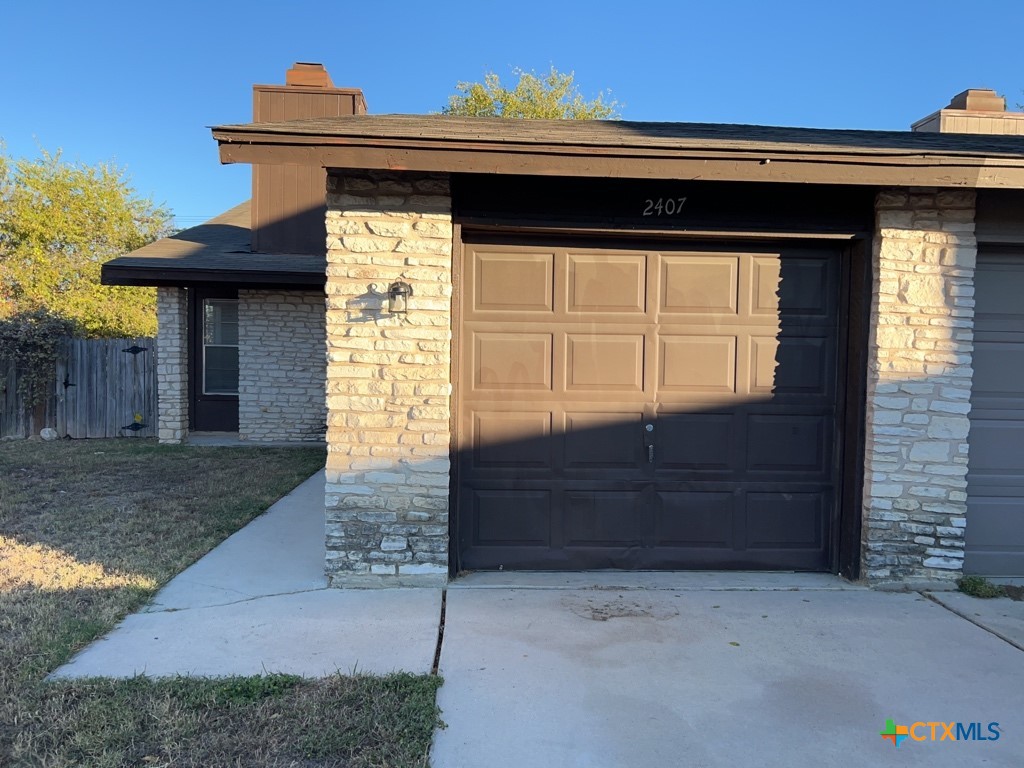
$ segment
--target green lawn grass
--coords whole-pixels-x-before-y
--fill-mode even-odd
[[[435,699],[439,678],[426,676],[337,676],[317,681],[279,675],[247,678],[44,682],[46,675],[149,598],[164,583],[324,465],[323,449],[211,448],[161,446],[150,440],[125,439],[53,442],[20,441],[0,443],[0,766],[423,766],[438,716]]]

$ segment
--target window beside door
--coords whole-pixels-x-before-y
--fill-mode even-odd
[[[238,395],[239,367],[238,336],[238,301],[233,299],[204,299],[202,315],[203,329],[203,374],[202,389],[204,395]]]

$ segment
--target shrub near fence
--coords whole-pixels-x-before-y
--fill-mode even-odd
[[[62,345],[55,369],[52,393],[45,403],[35,408],[28,407],[18,392],[18,372],[9,361],[0,360],[0,437],[28,437],[47,427],[55,429],[60,437],[85,438],[121,437],[151,437],[156,435],[157,403],[156,372],[156,340],[151,338],[123,339],[68,339]]]
[[[6,359],[0,359],[0,438],[21,438],[37,433],[45,426],[55,424],[55,391],[40,407],[30,408],[18,390],[20,378],[17,370],[13,363]]]

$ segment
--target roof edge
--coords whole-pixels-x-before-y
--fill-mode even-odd
[[[292,289],[305,288],[313,290],[324,287],[326,281],[326,272],[287,271],[279,270],[267,271],[238,269],[230,270],[213,268],[191,267],[185,269],[155,264],[150,266],[130,265],[119,265],[110,261],[101,266],[101,284],[113,286],[158,287],[178,287],[195,283],[230,283],[259,288],[287,288]]]
[[[463,144],[410,138],[393,140],[377,139],[296,136],[253,132],[242,135],[214,129],[222,163],[300,164],[328,168],[345,168],[401,172],[468,173],[584,177],[832,184],[908,187],[916,186],[1024,189],[1024,158],[993,158],[981,155],[952,155],[940,153],[862,154],[843,152],[800,153],[769,148],[749,149],[647,149],[641,152],[627,148],[571,147],[556,145]]]
[[[222,163],[292,164],[375,170],[562,176],[902,186],[1024,188],[1024,142],[1018,137],[959,137],[946,134],[680,123],[592,121],[577,125],[569,121],[542,121],[403,115],[366,116],[213,127]]]

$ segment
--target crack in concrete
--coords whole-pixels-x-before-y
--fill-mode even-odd
[[[218,590],[227,593],[233,593],[237,595],[244,595],[245,593],[240,590],[223,587],[213,584],[197,581],[183,580],[182,583],[193,587],[197,587],[212,590]],[[151,610],[148,606],[141,612],[150,613],[163,612],[160,610]],[[159,593],[150,605],[160,605],[155,599],[159,597]],[[163,609],[163,610],[170,611],[183,610],[176,608]]]
[[[446,619],[446,611],[447,589],[441,589],[441,595],[437,637],[434,657],[431,671],[431,675],[438,676],[441,659]]]
[[[981,629],[989,633],[1019,650],[1024,652],[1024,646],[1013,639],[998,631],[980,622],[966,613],[944,603],[929,592],[918,592],[922,596],[957,616],[962,618]]]
[[[177,608],[148,609],[142,612],[149,614],[168,613],[182,612],[210,608],[224,607],[246,603],[268,598],[303,594],[322,591],[326,591],[330,587],[325,586],[315,588],[294,590],[286,592],[274,593],[258,595],[232,601],[220,603],[215,603]]]

